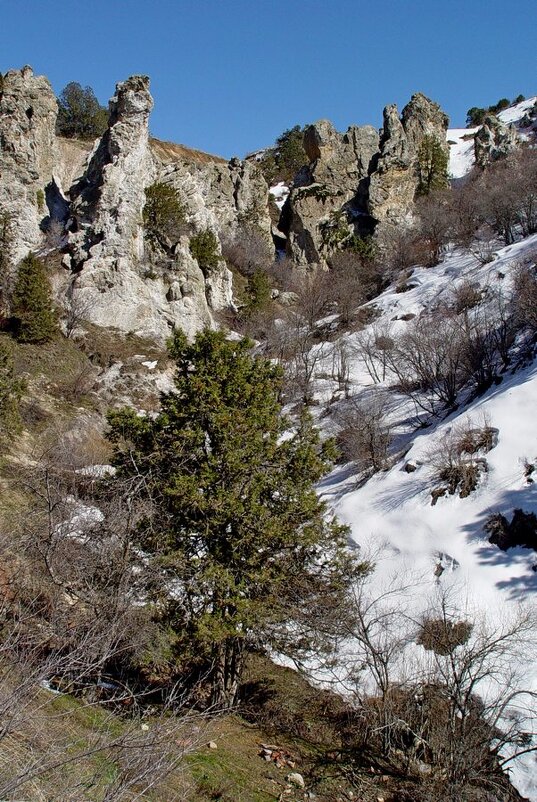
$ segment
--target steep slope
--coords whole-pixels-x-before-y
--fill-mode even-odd
[[[447,130],[447,137],[450,148],[449,173],[453,179],[461,178],[468,174],[475,164],[475,136],[482,127],[478,126],[470,128],[453,128]],[[532,123],[528,116],[529,113],[537,101],[537,96],[533,96],[500,112],[497,116],[500,122],[507,126],[513,125],[520,139],[524,141],[535,135],[535,119]]]
[[[377,564],[373,581],[379,593],[388,585],[406,578],[410,586],[404,593],[406,607],[416,619],[424,614],[438,588],[449,589],[450,597],[459,609],[485,618],[494,627],[506,615],[515,613],[521,603],[534,604],[537,590],[537,554],[531,549],[512,548],[505,552],[490,544],[483,527],[489,515],[500,512],[510,519],[515,508],[537,513],[537,490],[529,475],[537,457],[537,420],[534,415],[537,396],[537,360],[522,368],[505,372],[501,382],[444,418],[433,419],[425,428],[419,428],[415,410],[408,400],[390,390],[390,416],[396,437],[397,453],[388,471],[378,473],[357,489],[352,465],[341,466],[326,479],[320,489],[338,515],[351,526],[353,539]],[[374,302],[382,313],[368,329],[382,331],[385,326],[393,334],[404,331],[409,319],[444,302],[452,303],[454,290],[465,282],[484,290],[501,286],[506,293],[517,265],[536,256],[537,235],[497,251],[494,262],[482,266],[469,254],[455,250],[433,269],[415,268],[409,281],[413,288],[401,294],[389,289]],[[497,442],[485,456],[488,469],[482,473],[476,490],[464,498],[446,493],[435,500],[432,493],[439,484],[434,465],[448,451],[450,434],[484,426],[497,433]],[[375,385],[358,354],[357,344],[363,333],[346,335],[345,344],[352,359],[351,396],[359,400],[370,398],[372,392],[391,387],[393,376]],[[518,761],[512,775],[518,791],[537,801],[537,762],[530,753]],[[523,680],[537,692],[537,669]]]

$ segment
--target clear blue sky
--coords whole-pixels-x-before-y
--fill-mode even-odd
[[[155,105],[150,124],[153,135],[229,157],[243,154],[272,143],[282,130],[327,116],[342,131],[351,123],[381,125],[383,105],[394,102],[401,108],[415,91],[422,91],[442,105],[455,125],[463,126],[468,107],[488,105],[503,97],[537,94],[535,43],[537,35],[537,1],[533,0],[281,0],[41,0],[0,0],[0,71],[31,64],[36,72],[47,75],[58,94],[69,80],[92,86],[102,104],[113,94],[115,83],[134,73],[149,74]]]

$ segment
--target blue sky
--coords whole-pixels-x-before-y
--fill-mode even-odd
[[[0,0],[0,71],[31,64],[36,72],[47,75],[58,94],[69,80],[92,86],[101,102],[106,103],[117,82],[136,72],[150,75],[155,105],[150,124],[153,135],[229,157],[246,153],[272,143],[282,130],[327,116],[342,131],[350,124],[381,124],[383,105],[394,102],[401,108],[415,91],[422,91],[442,105],[454,125],[464,125],[466,109],[474,105],[488,105],[503,97],[537,94],[535,43],[537,31],[537,2],[530,0],[387,0],[151,0]]]

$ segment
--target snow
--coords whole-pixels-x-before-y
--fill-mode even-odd
[[[352,466],[340,466],[322,482],[319,491],[344,523],[350,525],[352,538],[365,554],[381,555],[372,579],[381,589],[389,577],[410,575],[418,577],[413,596],[404,602],[417,613],[425,610],[438,585],[451,586],[462,608],[480,610],[494,626],[505,612],[515,613],[521,603],[534,603],[537,589],[537,553],[520,547],[503,552],[490,544],[482,527],[490,513],[501,512],[510,519],[514,508],[537,512],[537,483],[529,483],[524,473],[524,461],[537,461],[537,360],[523,369],[504,375],[502,382],[477,400],[443,420],[438,419],[425,429],[411,429],[409,402],[390,393],[391,415],[398,440],[407,451],[388,471],[376,474],[358,488]],[[409,281],[415,288],[400,294],[390,288],[374,302],[382,313],[371,326],[390,325],[396,333],[409,324],[400,319],[409,312],[417,314],[451,297],[454,288],[464,281],[488,288],[508,287],[514,266],[537,249],[537,235],[510,246],[498,249],[493,263],[482,266],[469,253],[454,249],[439,266],[428,269],[416,267]],[[483,474],[477,489],[469,497],[445,496],[432,505],[431,491],[435,485],[430,455],[447,431],[466,422],[475,427],[485,422],[498,430],[498,443],[485,455],[489,471]],[[511,763],[511,780],[522,794],[537,802],[537,765],[531,753]],[[350,353],[352,394],[359,399],[373,392],[373,383],[354,347],[359,334],[347,334],[344,338]],[[537,692],[537,664],[525,675],[525,682]],[[331,393],[324,380],[319,386],[320,400],[327,401]],[[418,467],[410,474],[403,469],[407,461]],[[445,568],[440,578],[434,572],[439,563]],[[333,356],[326,356],[326,373]]]
[[[281,210],[288,196],[290,191],[288,186],[282,181],[274,185],[269,188],[269,193],[273,196],[275,203],[279,210]]]
[[[476,126],[475,128],[449,129],[447,133],[447,139],[450,144],[450,151],[448,171],[451,178],[460,178],[469,173],[474,165],[474,136],[478,129]]]
[[[474,142],[473,137],[478,130],[480,126],[472,128],[456,128],[447,130],[447,139],[450,144],[450,153],[448,171],[451,178],[456,179],[461,178],[468,174],[474,165]],[[533,106],[537,100],[537,95],[510,107],[501,112],[497,116],[506,125],[514,123],[522,139],[527,138],[524,129],[520,130],[520,121]]]

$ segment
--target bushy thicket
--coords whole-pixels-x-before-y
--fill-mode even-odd
[[[167,250],[178,241],[185,228],[186,211],[177,191],[174,187],[157,181],[145,189],[146,200],[143,210],[143,221],[147,239],[153,246]]]
[[[303,145],[304,127],[298,125],[284,131],[277,139],[273,147],[269,148],[264,152],[260,161],[260,167],[269,186],[279,181],[291,182],[297,173],[308,161]]]

